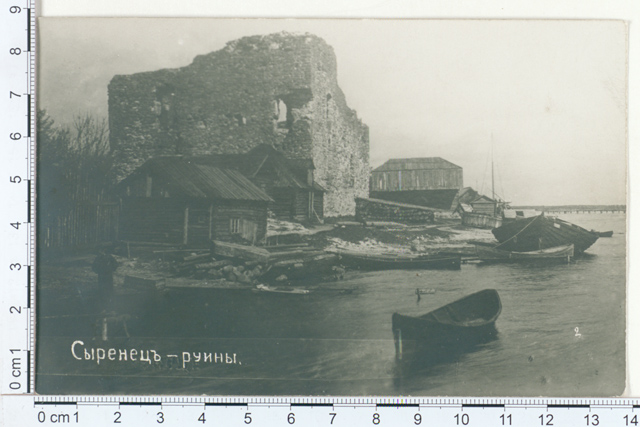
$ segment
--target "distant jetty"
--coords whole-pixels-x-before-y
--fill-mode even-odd
[[[626,205],[564,205],[560,206],[513,206],[512,209],[517,210],[527,210],[531,209],[546,213],[564,213],[562,214],[571,213],[626,213]]]

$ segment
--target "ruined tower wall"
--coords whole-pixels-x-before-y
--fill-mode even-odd
[[[338,86],[336,60],[332,48],[316,36],[280,33],[267,36],[252,36],[229,42],[223,50],[196,57],[191,65],[178,69],[114,77],[109,86],[109,107],[111,143],[114,150],[114,175],[119,181],[150,157],[167,154],[188,154],[243,153],[262,143],[268,143],[293,158],[312,158],[316,167],[315,178],[327,191],[325,198],[325,215],[346,215],[355,213],[355,197],[366,197],[368,192],[369,155],[368,129],[347,106],[344,95]]]

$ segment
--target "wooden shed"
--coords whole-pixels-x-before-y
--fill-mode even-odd
[[[453,210],[461,214],[464,212],[470,212],[488,215],[496,215],[501,212],[504,204],[504,202],[500,202],[489,197],[479,193],[471,187],[465,187],[459,192],[454,201]]]
[[[439,157],[424,158],[391,159],[372,171],[370,182],[370,197],[379,199],[443,209],[449,209],[457,193],[463,184],[463,171],[461,167]]]
[[[190,158],[179,156],[168,156],[149,159],[119,184],[122,205],[119,240],[142,242],[153,242],[192,246],[206,246],[213,239],[230,241],[240,239],[255,244],[263,241],[266,233],[267,208],[272,199],[239,171],[193,162]]]
[[[314,179],[314,165],[312,159],[290,159],[268,144],[261,144],[248,152],[242,154],[201,156],[193,157],[191,161],[201,164],[236,169],[271,197],[275,201],[269,206],[277,218],[289,220],[298,220],[323,221],[323,201],[325,190]]]

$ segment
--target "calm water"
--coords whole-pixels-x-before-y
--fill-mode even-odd
[[[625,216],[621,214],[580,214],[561,217],[589,229],[614,230],[613,238],[600,238],[583,256],[569,265],[542,266],[465,264],[460,271],[417,271],[350,272],[343,281],[327,284],[308,295],[270,295],[242,292],[181,291],[142,301],[130,298],[122,302],[121,308],[138,314],[129,320],[130,339],[121,335],[104,342],[94,339],[88,322],[71,318],[66,324],[44,318],[39,325],[37,390],[41,393],[108,393],[340,395],[520,395],[577,396],[620,395],[625,385]],[[497,322],[498,339],[452,361],[431,367],[401,367],[396,364],[391,324],[392,312],[414,315],[422,314],[470,293],[487,288],[497,289],[504,308]],[[154,349],[163,355],[185,351],[236,353],[239,364],[188,364],[187,370],[177,366],[149,366],[130,363],[76,361],[70,354],[70,344],[77,339],[83,339],[88,347]],[[40,317],[64,310],[90,314],[92,309],[79,305],[65,307],[54,295],[40,294]],[[417,301],[415,288],[436,290]]]

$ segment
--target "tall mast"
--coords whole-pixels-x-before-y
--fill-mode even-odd
[[[494,217],[496,214],[496,210],[497,206],[495,195],[495,190],[494,173],[494,169],[493,148],[493,134],[492,132],[491,139],[491,163],[492,167],[491,171],[492,187],[492,198],[494,202]]]

